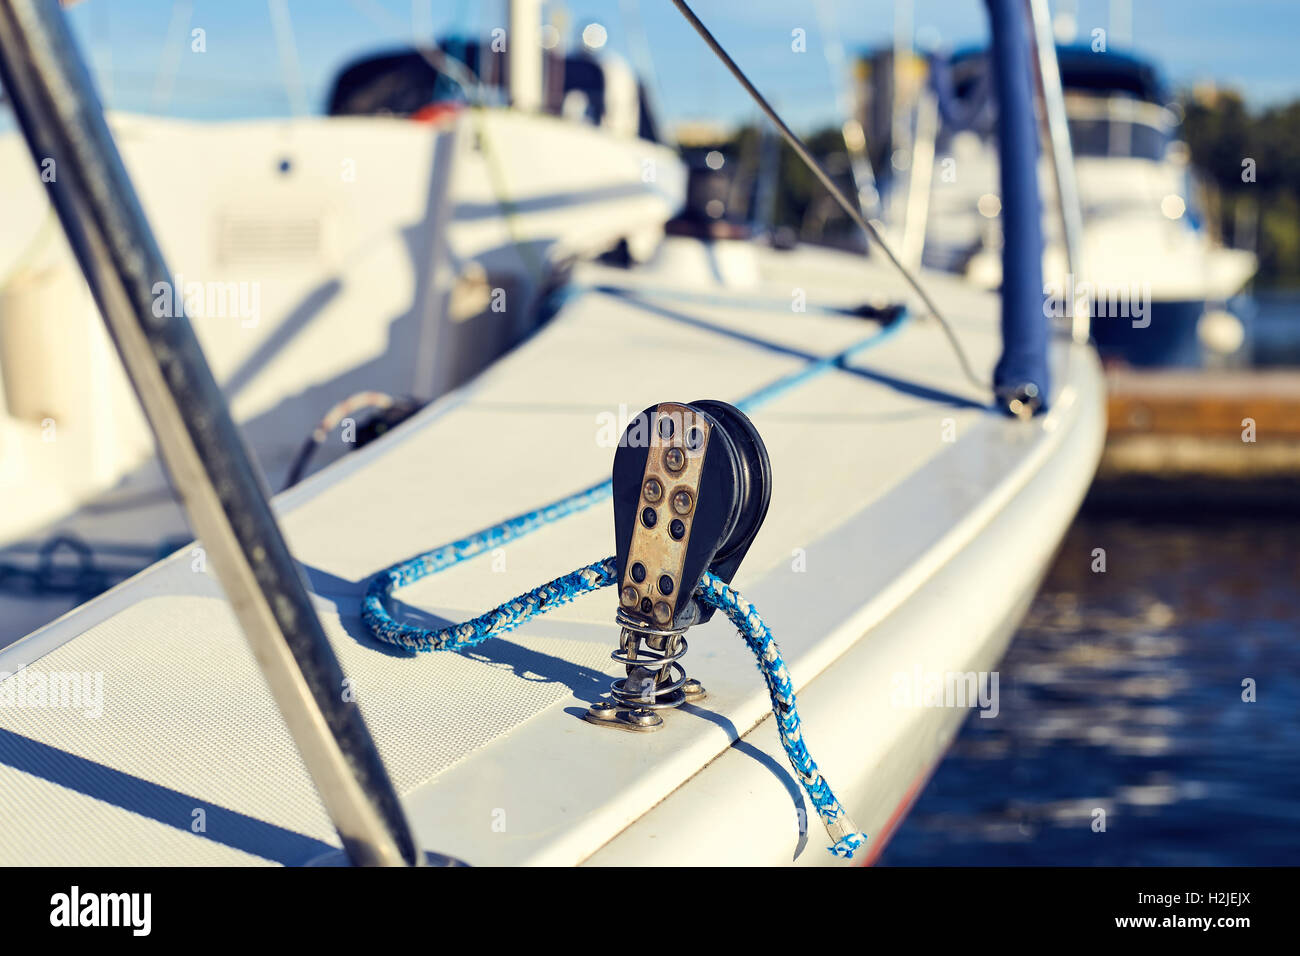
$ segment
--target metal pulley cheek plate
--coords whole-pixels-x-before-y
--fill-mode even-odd
[[[649,434],[644,455],[635,446],[631,427],[616,456],[614,486],[619,567],[620,604],[627,616],[641,620],[646,626],[662,628],[686,623],[691,611],[690,595],[707,564],[706,544],[719,535],[719,525],[731,517],[715,508],[698,506],[702,496],[707,502],[716,499],[719,484],[732,481],[731,464],[724,453],[709,455],[712,424],[704,416],[688,406],[664,402],[649,415]],[[705,480],[705,461],[709,461],[709,481]],[[639,481],[631,480],[639,470]]]
[[[705,694],[698,682],[688,679],[679,661],[686,651],[685,629],[710,618],[713,608],[699,605],[693,594],[707,570],[729,582],[762,523],[770,497],[771,470],[765,447],[751,422],[738,410],[722,402],[704,401],[687,404],[667,402],[646,409],[630,423],[621,440],[612,468],[619,597],[620,648],[612,656],[626,667],[627,676],[611,685],[612,700],[599,702],[588,711],[588,721],[633,730],[653,730],[663,724],[655,711],[672,708]]]

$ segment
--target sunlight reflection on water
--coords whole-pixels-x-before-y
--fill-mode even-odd
[[[1056,864],[1105,865],[1300,864],[1300,522],[1225,519],[1201,527],[1082,516],[1072,528],[1036,601],[1001,666],[1001,713],[996,719],[969,720],[880,861],[882,865]],[[1106,573],[1092,572],[1096,548],[1105,548]],[[1243,680],[1255,681],[1256,703],[1243,702]],[[1093,829],[1104,810],[1105,832]]]

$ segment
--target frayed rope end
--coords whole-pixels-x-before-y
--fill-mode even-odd
[[[832,846],[827,848],[832,855],[846,859],[852,859],[855,852],[865,844],[868,838],[867,834],[860,832],[854,832],[848,834],[839,840]]]

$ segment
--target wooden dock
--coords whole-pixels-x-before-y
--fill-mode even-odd
[[[1186,504],[1190,501],[1219,503],[1230,506],[1243,503],[1300,508],[1300,370],[1135,370],[1114,369],[1107,373],[1109,426],[1106,447],[1090,500],[1102,503]]]

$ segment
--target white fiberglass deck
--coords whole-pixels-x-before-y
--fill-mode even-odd
[[[645,737],[595,728],[579,718],[614,678],[615,594],[599,591],[467,654],[399,655],[366,636],[357,612],[366,578],[391,563],[578,490],[609,474],[606,420],[664,400],[741,397],[875,332],[876,324],[815,309],[902,294],[880,265],[824,251],[759,252],[761,278],[736,289],[702,278],[691,296],[690,271],[735,272],[691,240],[670,240],[659,266],[633,273],[584,266],[574,278],[581,288],[552,324],[473,383],[382,440],[316,476],[278,501],[291,547],[306,569],[321,617],[424,846],[475,863],[697,861],[730,846],[729,862],[829,861],[815,814],[802,837],[790,802],[804,803],[777,747],[762,683],[745,647],[722,616],[692,632],[686,670],[710,690],[704,703],[668,715],[664,730]],[[938,326],[916,320],[887,342],[755,411],[776,478],[769,516],[735,582],[771,624],[799,688],[809,748],[859,824],[875,836],[941,750],[965,711],[904,711],[889,705],[890,675],[916,666],[941,670],[992,667],[1088,484],[1101,443],[1100,377],[1090,351],[1062,345],[1054,352],[1056,408],[1027,424],[982,409],[986,397],[963,385]],[[338,843],[213,576],[193,570],[188,549],[0,653],[0,671],[103,673],[102,715],[71,708],[0,706],[0,863],[306,863]],[[463,620],[554,576],[612,553],[612,517],[607,503],[397,593],[396,609],[408,618]],[[981,373],[997,358],[996,299],[937,276],[930,282]],[[808,312],[791,311],[795,288],[807,294]],[[604,284],[642,291],[618,295],[590,290]]]

